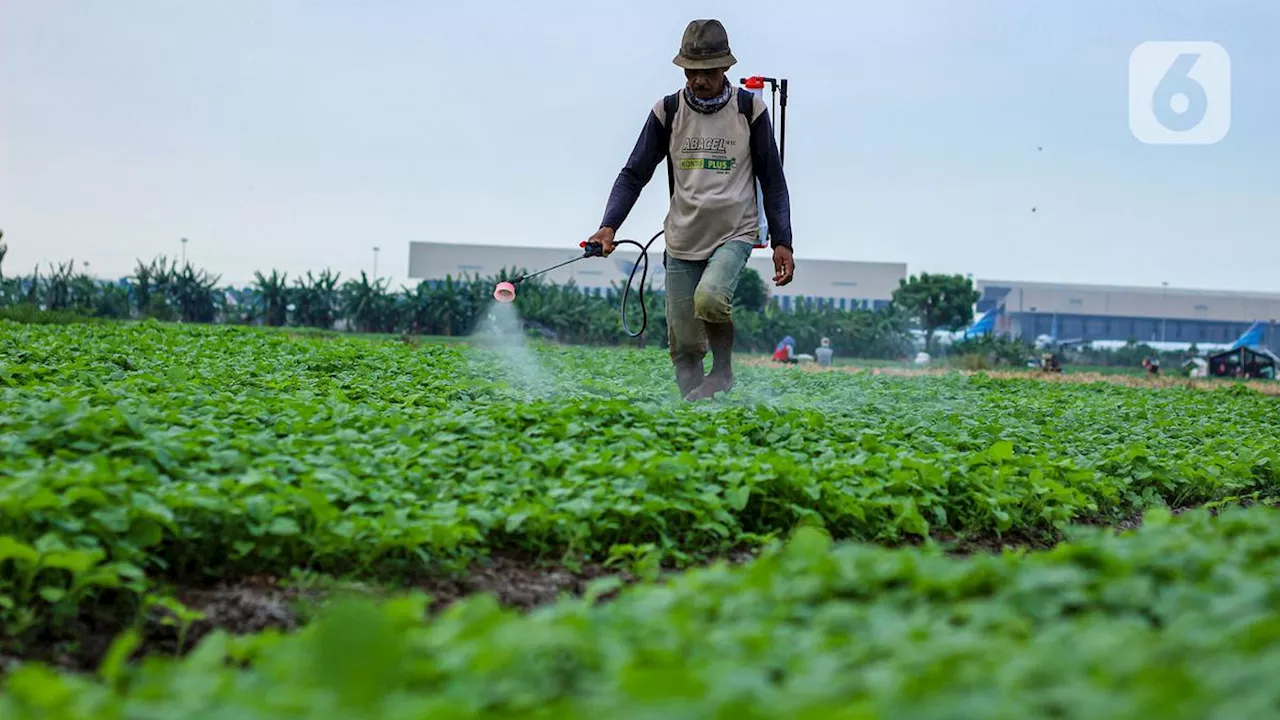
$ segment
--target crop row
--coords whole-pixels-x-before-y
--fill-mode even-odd
[[[787,545],[744,566],[691,570],[665,584],[633,586],[605,604],[569,598],[530,615],[503,609],[489,596],[476,596],[424,623],[424,598],[410,595],[380,606],[355,600],[335,604],[298,635],[207,636],[185,660],[154,658],[133,669],[122,664],[136,638],[124,634],[95,678],[64,676],[32,664],[9,678],[0,707],[5,717],[82,718],[150,717],[259,718],[557,717],[662,718],[1133,718],[1272,717],[1280,697],[1280,530],[1272,509],[1231,509],[1214,518],[1203,508],[1175,517],[1158,510],[1140,531],[1123,537],[1095,528],[1048,552],[957,558],[915,548],[886,549],[863,545],[831,546],[821,531],[802,528]]]
[[[514,550],[553,559],[663,557],[680,564],[766,541],[803,524],[823,525],[834,537],[893,543],[921,538],[1049,540],[1069,522],[1118,520],[1156,502],[1180,506],[1233,497],[1271,495],[1280,476],[1280,429],[1273,422],[1274,400],[1248,392],[1167,391],[955,377],[901,379],[743,367],[731,399],[689,407],[675,397],[667,358],[659,351],[556,349],[507,355],[454,346],[414,346],[392,341],[297,339],[272,331],[143,323],[132,326],[0,326],[0,615],[15,632],[40,626],[115,587],[142,594],[154,578],[184,583],[304,568],[355,576],[429,572],[491,551]]]

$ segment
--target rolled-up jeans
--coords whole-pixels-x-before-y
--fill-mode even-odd
[[[739,279],[753,248],[750,241],[731,240],[718,247],[708,259],[700,261],[681,260],[664,253],[666,308],[670,354],[675,364],[700,362],[707,354],[707,342],[704,323],[725,323],[730,321],[734,296]]]

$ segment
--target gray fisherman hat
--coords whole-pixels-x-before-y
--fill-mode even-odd
[[[694,70],[728,68],[738,62],[730,50],[728,34],[722,23],[714,19],[699,19],[690,22],[684,32],[679,52],[673,60],[674,64],[682,68]]]

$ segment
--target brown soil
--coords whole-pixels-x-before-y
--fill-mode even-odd
[[[191,648],[197,640],[215,628],[222,628],[237,633],[255,632],[271,628],[293,629],[300,621],[293,603],[302,596],[298,591],[280,587],[270,578],[250,577],[234,583],[199,590],[181,589],[175,595],[188,609],[203,613],[205,618],[192,623],[183,635],[180,646],[179,628],[172,613],[166,610],[155,609],[142,621],[143,645],[141,652],[147,654],[171,654]],[[81,608],[80,614],[56,627],[37,633],[29,633],[18,641],[0,639],[0,676],[19,659],[44,662],[64,669],[90,671],[95,670],[114,639],[133,624],[135,617],[120,604],[103,597],[103,602]]]
[[[562,595],[581,596],[593,580],[615,575],[627,583],[635,581],[629,574],[598,565],[588,565],[576,570],[540,565],[530,560],[511,556],[499,556],[471,569],[468,574],[458,577],[444,577],[424,580],[413,584],[414,588],[428,593],[436,599],[431,608],[432,612],[440,612],[459,600],[476,593],[493,593],[503,605],[525,610],[555,602]]]
[[[180,638],[175,616],[167,610],[154,610],[143,624],[144,641],[138,654],[172,654],[189,650],[203,637],[216,628],[239,634],[255,633],[271,628],[293,630],[306,622],[307,606],[320,603],[332,588],[305,588],[283,583],[273,577],[250,577],[205,588],[178,588],[174,596],[189,609],[201,613],[204,618],[193,621]],[[526,610],[557,601],[562,595],[581,596],[594,579],[617,575],[626,585],[636,580],[628,572],[617,572],[599,565],[587,565],[575,570],[549,566],[522,557],[500,556],[474,565],[466,574],[424,578],[400,588],[369,586],[354,590],[376,595],[410,587],[432,595],[431,614],[441,612],[457,601],[476,593],[493,593],[503,605]],[[90,671],[96,668],[115,637],[130,625],[132,617],[106,603],[87,609],[55,630],[26,636],[20,644],[0,640],[0,676],[19,659],[41,661],[66,669]],[[616,591],[600,598],[607,601]]]

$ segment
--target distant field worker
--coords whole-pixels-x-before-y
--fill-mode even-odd
[[[831,366],[833,363],[833,358],[834,352],[830,346],[830,339],[825,337],[821,339],[819,348],[815,350],[815,356],[818,364],[824,366]]]
[[[1143,366],[1151,376],[1159,376],[1159,362],[1158,358],[1152,358],[1148,357],[1143,359]]]
[[[588,241],[600,244],[606,257],[615,249],[615,236],[660,162],[667,159],[670,201],[663,227],[666,307],[670,353],[679,390],[686,400],[699,400],[730,389],[734,383],[731,359],[734,343],[732,304],[739,278],[759,236],[758,179],[773,252],[776,285],[787,285],[794,276],[789,196],[778,148],[763,98],[733,85],[725,73],[737,62],[730,50],[728,34],[719,20],[690,21],[673,64],[684,69],[686,86],[654,104],[630,155],[612,187],[600,228]],[[704,375],[703,361],[709,348],[713,356],[710,374]]]
[[[794,338],[790,336],[786,336],[776,347],[772,359],[774,361],[796,363],[797,361],[795,350],[795,342]]]

